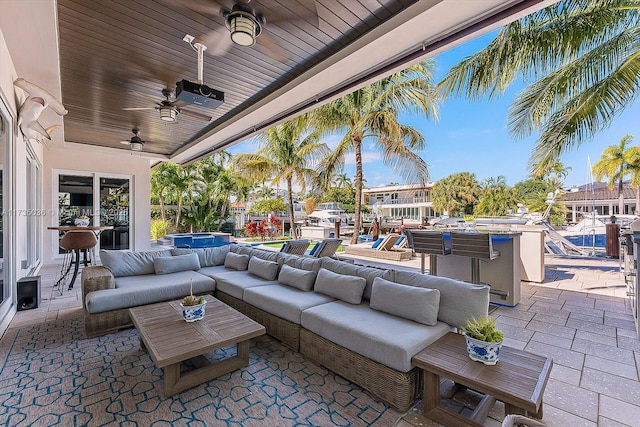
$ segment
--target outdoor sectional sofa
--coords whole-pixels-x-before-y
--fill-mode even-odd
[[[400,411],[407,410],[421,391],[422,371],[411,366],[411,357],[448,332],[463,325],[468,318],[487,315],[489,300],[488,286],[470,284],[452,279],[402,271],[357,265],[326,257],[320,259],[267,251],[234,244],[229,247],[201,249],[176,249],[158,254],[118,255],[111,253],[101,257],[108,267],[88,267],[83,270],[83,297],[88,335],[96,335],[131,325],[131,321],[120,312],[131,306],[178,298],[188,293],[189,280],[193,280],[194,293],[214,293],[217,298],[264,325],[268,333],[293,349],[362,387]],[[122,271],[110,264],[117,256],[142,257],[149,273],[150,262],[163,268],[155,283],[151,282],[152,274],[132,276],[118,276]],[[142,294],[152,295],[145,300],[142,296],[133,296],[131,288],[137,281],[139,287],[149,287]],[[116,312],[115,322],[104,322],[111,312]],[[175,265],[171,267],[171,260],[157,260],[169,256],[177,257]],[[194,270],[180,271],[173,270],[189,267],[188,257]],[[169,287],[172,291],[159,292],[159,287]],[[203,267],[196,269],[196,258]],[[106,303],[111,298],[119,302]]]

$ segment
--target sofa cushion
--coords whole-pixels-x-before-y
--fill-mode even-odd
[[[247,255],[251,257],[255,256],[259,258],[277,262],[279,252],[257,249],[250,246],[235,244],[237,245],[231,245],[230,251],[238,254]]]
[[[193,249],[177,248],[170,250],[174,256],[178,255],[182,255],[190,253],[197,253],[201,267],[209,267],[223,265],[225,261],[226,255],[229,251],[231,245],[223,245],[223,246],[207,248],[195,248]]]
[[[171,250],[136,252],[125,250],[100,250],[100,258],[103,266],[110,270],[114,277],[119,277],[154,274],[155,272],[154,263],[154,259],[160,257],[171,257]]]
[[[227,269],[223,272],[216,273],[209,276],[216,281],[216,289],[227,294],[239,299],[244,299],[244,290],[256,286],[262,286],[278,284],[278,281],[271,281],[250,275],[247,271],[236,271]]]
[[[183,271],[187,271],[191,270],[195,271],[200,269],[200,264],[198,254],[192,253],[168,257],[159,257],[154,259],[154,267],[155,273],[160,275],[165,274]]]
[[[305,309],[301,315],[301,326],[310,331],[339,345],[387,366],[402,372],[407,372],[412,369],[411,358],[416,354],[452,329],[448,324],[439,321],[435,326],[428,326],[379,311],[372,310],[366,301],[359,305],[352,305],[339,300]]]
[[[389,280],[394,280],[394,271],[392,270],[356,265],[326,257],[322,257],[322,268],[330,270],[336,273],[362,277],[366,279],[366,286],[363,294],[363,298],[368,299],[370,298],[373,281],[377,276]]]
[[[212,294],[216,286],[215,280],[193,271],[184,271],[162,275],[151,274],[116,278],[115,282],[116,288],[93,291],[87,294],[85,300],[85,309],[91,314],[143,305],[170,300],[178,300],[190,294],[190,282],[193,282],[193,291],[195,295]]]
[[[319,292],[342,300],[351,304],[358,304],[361,302],[364,289],[366,285],[366,281],[363,277],[339,274],[323,268],[321,268],[317,275],[316,281],[314,287],[315,292]]]
[[[329,302],[336,301],[332,297],[319,293],[311,292],[307,292],[289,287],[284,285],[276,284],[249,288],[244,290],[244,300],[248,303],[269,313],[294,323],[299,324],[302,311],[311,307]]]
[[[303,291],[312,291],[317,275],[316,271],[311,271],[292,267],[286,264],[282,266],[282,267],[277,280],[282,284],[296,288]]]
[[[285,264],[295,268],[313,271],[318,272],[322,265],[322,259],[309,256],[305,255],[301,256],[283,253],[279,253],[278,257],[281,264]]]
[[[275,280],[278,276],[279,265],[277,262],[264,259],[262,259],[256,256],[252,256],[249,261],[248,266],[248,272],[253,275],[267,280]]]
[[[455,327],[461,327],[465,325],[468,319],[475,318],[479,318],[488,315],[489,297],[489,287],[486,285],[471,284],[454,279],[405,271],[395,271],[395,282],[407,285],[440,290],[440,305],[438,315],[438,320],[445,322]]]
[[[440,293],[438,290],[404,285],[393,282],[380,278],[375,278],[373,285],[370,303],[371,308],[421,323],[426,325],[433,326],[437,323],[437,319],[439,308]]]
[[[209,277],[213,277],[216,274],[218,274],[229,270],[224,267],[224,265],[218,265],[220,266],[202,267],[199,271],[198,269],[198,273],[202,274]]]
[[[226,255],[224,264],[225,268],[233,269],[234,270],[243,271],[247,270],[250,257],[245,254],[239,254],[230,252]]]

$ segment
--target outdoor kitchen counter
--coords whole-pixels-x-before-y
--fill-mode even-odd
[[[480,260],[480,282],[489,284],[493,292],[490,296],[490,301],[494,303],[511,306],[517,305],[520,300],[520,289],[521,271],[520,248],[521,232],[495,230],[465,231],[471,233],[490,233],[493,249],[501,254],[493,260]],[[471,282],[471,257],[452,255],[438,256],[437,275]]]

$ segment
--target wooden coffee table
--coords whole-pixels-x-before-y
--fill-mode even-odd
[[[165,396],[172,395],[248,365],[249,359],[249,339],[265,334],[265,327],[211,296],[207,294],[206,316],[201,320],[189,323],[183,320],[179,301],[166,302],[137,307],[129,309],[131,318],[140,336],[141,346],[148,350],[157,367],[164,369]],[[237,344],[237,355],[211,364],[204,354],[233,344]],[[193,358],[196,369],[181,374],[180,363]]]
[[[412,364],[424,370],[424,390],[423,399],[425,416],[444,425],[467,426],[480,427],[497,399],[505,403],[505,414],[527,414],[536,418],[542,418],[542,402],[543,394],[552,366],[552,359],[505,346],[501,349],[499,359],[496,365],[491,366],[471,360],[468,355],[464,336],[450,332],[412,358]],[[471,418],[467,418],[446,408],[440,406],[440,376],[450,379],[457,383],[486,395],[475,410]]]

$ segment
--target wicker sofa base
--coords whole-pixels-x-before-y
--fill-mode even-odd
[[[407,411],[421,392],[423,379],[422,370],[418,368],[414,368],[408,372],[401,372],[381,364],[332,342],[303,328],[300,331],[300,352],[304,355],[337,374],[359,385],[381,400],[403,412]]]
[[[297,352],[300,351],[300,325],[294,323],[281,318],[251,305],[241,300],[220,291],[216,291],[216,298],[235,309],[239,311],[248,317],[263,325],[266,329],[267,333],[280,341],[288,347]]]
[[[85,331],[88,338],[98,337],[107,334],[116,332],[122,329],[134,327],[129,315],[129,309],[126,308],[99,313],[91,314],[85,311]]]
[[[356,245],[350,245],[345,248],[345,254],[354,255],[384,259],[398,261],[406,260],[410,260],[413,255],[411,250],[409,249],[404,250],[402,249],[391,250],[387,251],[383,250],[373,249],[369,247],[359,247]]]

